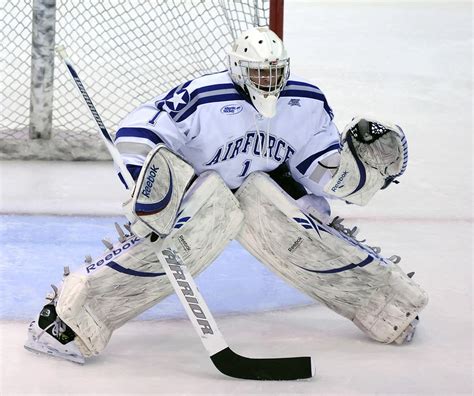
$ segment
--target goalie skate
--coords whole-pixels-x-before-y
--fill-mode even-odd
[[[47,355],[71,361],[76,363],[83,364],[85,360],[82,354],[75,343],[75,334],[57,315],[55,306],[57,290],[54,286],[55,295],[52,301],[44,306],[37,319],[31,322],[28,329],[28,337],[24,347],[28,350],[35,353]]]

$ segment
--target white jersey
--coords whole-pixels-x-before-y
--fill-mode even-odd
[[[136,178],[148,152],[157,144],[161,142],[193,166],[197,175],[209,170],[217,171],[231,190],[239,187],[251,172],[273,170],[283,163],[287,163],[294,179],[316,194],[322,194],[322,188],[308,178],[319,161],[339,150],[339,133],[332,121],[332,112],[322,92],[315,86],[294,76],[290,77],[278,100],[276,116],[270,119],[263,118],[232,81],[227,71],[191,80],[140,106],[123,120],[117,132],[115,143],[132,175]]]

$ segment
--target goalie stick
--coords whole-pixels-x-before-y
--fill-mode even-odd
[[[170,244],[165,248],[155,249],[155,253],[163,267],[191,322],[196,330],[214,365],[221,373],[235,378],[259,380],[291,380],[309,378],[314,375],[314,368],[311,357],[259,358],[248,358],[240,355],[231,350],[222,336],[212,315],[197,287],[188,269],[174,248]],[[132,188],[135,183],[121,158],[119,153],[113,142],[111,137],[71,62],[68,58],[64,46],[57,46],[56,51],[65,64],[99,129],[103,140],[115,163],[118,167],[127,185]],[[180,282],[174,277],[179,273]]]

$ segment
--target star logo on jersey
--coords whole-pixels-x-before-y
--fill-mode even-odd
[[[177,112],[184,108],[187,103],[188,103],[189,99],[189,95],[187,91],[186,90],[182,90],[174,93],[172,97],[166,100],[166,104],[168,108],[172,111]]]
[[[296,106],[301,107],[300,100],[301,99],[290,99],[288,103],[289,106],[291,107]]]

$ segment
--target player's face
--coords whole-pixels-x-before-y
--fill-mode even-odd
[[[274,68],[264,69],[260,68],[256,69],[249,68],[249,78],[254,85],[258,88],[262,90],[269,91],[276,89],[279,85],[283,77],[284,69],[283,67]]]

